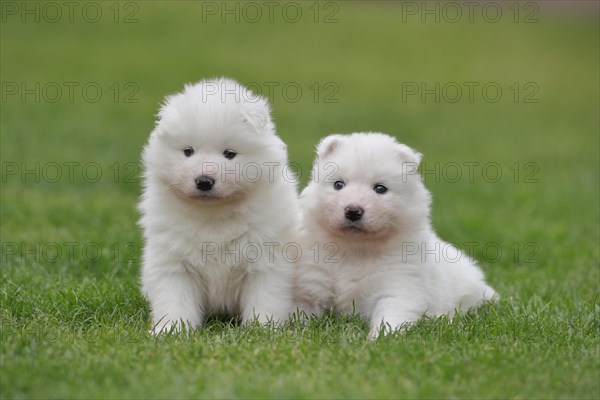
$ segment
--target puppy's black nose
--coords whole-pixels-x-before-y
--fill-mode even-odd
[[[364,212],[363,208],[354,206],[349,206],[345,208],[345,217],[350,220],[352,221],[356,221],[360,219],[364,213]]]
[[[195,182],[198,189],[202,191],[207,191],[211,190],[214,185],[215,181],[213,178],[206,176],[201,176],[197,178],[196,178]]]

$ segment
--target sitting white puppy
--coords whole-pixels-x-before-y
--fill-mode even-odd
[[[387,135],[379,133],[356,133],[349,135],[332,135],[324,138],[318,146],[312,180],[300,196],[303,213],[303,244],[307,254],[296,270],[296,301],[300,308],[310,313],[318,313],[326,308],[332,308],[335,312],[347,314],[357,313],[370,321],[370,338],[377,338],[382,328],[386,332],[400,328],[416,321],[424,315],[439,316],[474,307],[495,296],[494,290],[486,284],[481,270],[464,253],[439,239],[431,227],[430,218],[431,196],[423,184],[417,169],[421,155]]]
[[[144,192],[139,206],[145,241],[141,279],[143,292],[149,300],[154,334],[183,325],[199,329],[209,314],[239,316],[245,323],[256,317],[260,322],[286,320],[291,309],[291,288],[294,266],[283,257],[281,248],[297,229],[300,214],[295,182],[282,173],[287,164],[287,148],[276,133],[270,115],[268,102],[232,80],[222,78],[185,86],[184,92],[167,97],[159,113],[159,118],[143,152],[144,174]]]

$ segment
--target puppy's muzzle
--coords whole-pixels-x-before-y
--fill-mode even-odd
[[[344,209],[345,217],[347,219],[351,221],[356,221],[360,220],[364,213],[364,209],[360,207],[354,206],[349,206]]]
[[[213,188],[215,181],[213,178],[206,176],[201,176],[197,178],[196,178],[195,182],[198,189],[202,191],[209,191]]]

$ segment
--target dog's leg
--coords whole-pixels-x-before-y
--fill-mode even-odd
[[[368,337],[369,340],[377,339],[381,333],[385,335],[397,330],[401,331],[406,329],[420,318],[425,309],[416,302],[408,298],[389,297],[384,297],[376,303],[371,316],[371,328]]]
[[[291,283],[292,281],[291,272],[267,270],[268,271],[255,271],[248,273],[242,295],[241,303],[242,309],[242,321],[246,324],[256,319],[263,324],[269,321],[277,322],[281,322],[289,319],[292,308],[292,303],[291,298],[292,294]]]
[[[152,326],[150,332],[155,335],[165,332],[169,332],[173,329],[178,331],[188,328],[194,329],[201,327],[203,320],[201,297],[197,283],[187,271],[180,269],[173,271],[161,268],[161,273],[145,274],[143,278],[144,289],[151,305]]]

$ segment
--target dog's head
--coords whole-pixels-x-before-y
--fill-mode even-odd
[[[156,126],[144,151],[143,159],[147,178],[155,179],[172,189],[180,198],[202,201],[207,204],[219,204],[241,199],[278,177],[277,173],[287,162],[286,146],[276,134],[267,100],[255,94],[235,81],[223,79],[207,80],[191,85],[186,85],[183,92],[167,97],[158,115]]]
[[[312,180],[302,194],[305,216],[334,238],[357,241],[382,240],[392,237],[396,234],[420,228],[429,218],[430,194],[425,188],[417,171],[421,155],[405,145],[399,143],[390,136],[379,133],[356,133],[349,135],[332,135],[323,139],[317,147],[317,159],[313,166]]]

